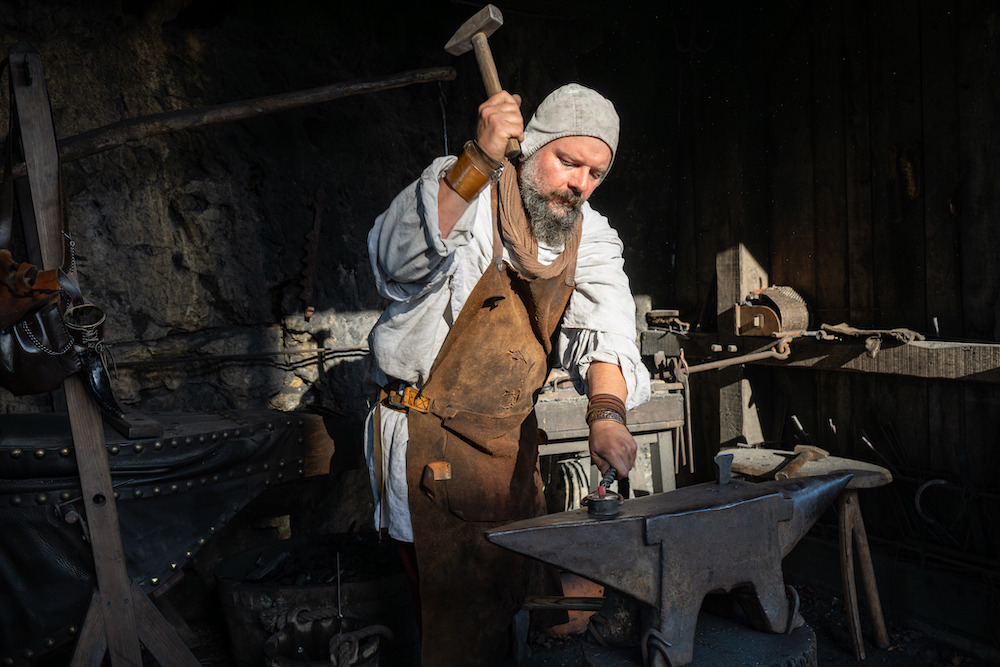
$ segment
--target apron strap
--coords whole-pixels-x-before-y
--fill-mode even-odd
[[[372,418],[373,450],[373,466],[379,502],[379,532],[385,527],[384,522],[387,501],[385,491],[385,483],[383,469],[383,458],[381,412],[382,403],[388,395],[385,388],[380,387],[378,399]]]
[[[491,187],[491,206],[493,226],[493,262],[498,272],[503,270],[503,246],[499,229],[499,206],[498,183],[494,182]]]

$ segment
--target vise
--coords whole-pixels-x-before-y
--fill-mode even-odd
[[[645,604],[642,650],[647,667],[678,667],[692,662],[697,617],[706,594],[737,592],[737,599],[755,629],[775,633],[791,631],[797,613],[787,599],[780,560],[787,555],[853,477],[850,473],[758,483],[725,479],[625,501],[615,516],[604,516],[581,509],[536,517],[489,530],[484,534],[489,541],[613,588]]]

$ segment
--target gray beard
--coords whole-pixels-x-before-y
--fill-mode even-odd
[[[569,191],[560,193],[554,192],[546,194],[540,191],[535,173],[536,163],[533,156],[524,163],[521,172],[521,194],[531,230],[538,242],[550,247],[565,246],[571,237],[575,227],[582,201],[580,196]]]

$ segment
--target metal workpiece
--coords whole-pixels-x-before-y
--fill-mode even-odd
[[[794,612],[787,597],[780,563],[853,477],[843,474],[758,483],[734,480],[726,484],[707,483],[626,501],[613,517],[593,516],[585,508],[516,522],[487,531],[486,538],[495,544],[538,559],[630,595],[658,612],[645,615],[658,621],[645,628],[644,637],[657,639],[648,645],[649,665],[678,667],[692,662],[696,620],[706,594],[740,590],[737,598],[756,630],[783,634],[793,626]]]

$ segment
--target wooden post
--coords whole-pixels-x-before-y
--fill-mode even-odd
[[[733,353],[743,353],[736,333],[734,306],[752,291],[768,287],[768,274],[742,243],[718,253],[716,263],[718,298],[718,320],[719,342],[725,350],[731,345],[736,347]],[[745,442],[751,445],[761,445],[764,440],[756,405],[749,382],[744,376],[743,367],[735,366],[719,371],[720,446],[734,446],[738,442]]]
[[[92,599],[72,662],[72,667],[97,666],[102,663],[105,652],[109,653],[113,667],[142,667],[141,639],[162,664],[197,667],[198,663],[162,617],[149,611],[152,604],[128,576],[100,411],[80,377],[73,375],[63,383],[65,392],[95,566],[98,587]],[[37,256],[31,260],[45,269],[60,268],[63,262],[62,219],[62,199],[59,184],[59,160],[49,100],[40,56],[28,43],[19,41],[9,52],[14,95],[11,103],[16,105],[34,216],[23,218],[29,225],[33,217],[36,229],[26,229],[26,237],[37,237]],[[169,656],[169,662],[164,662],[160,656]]]

